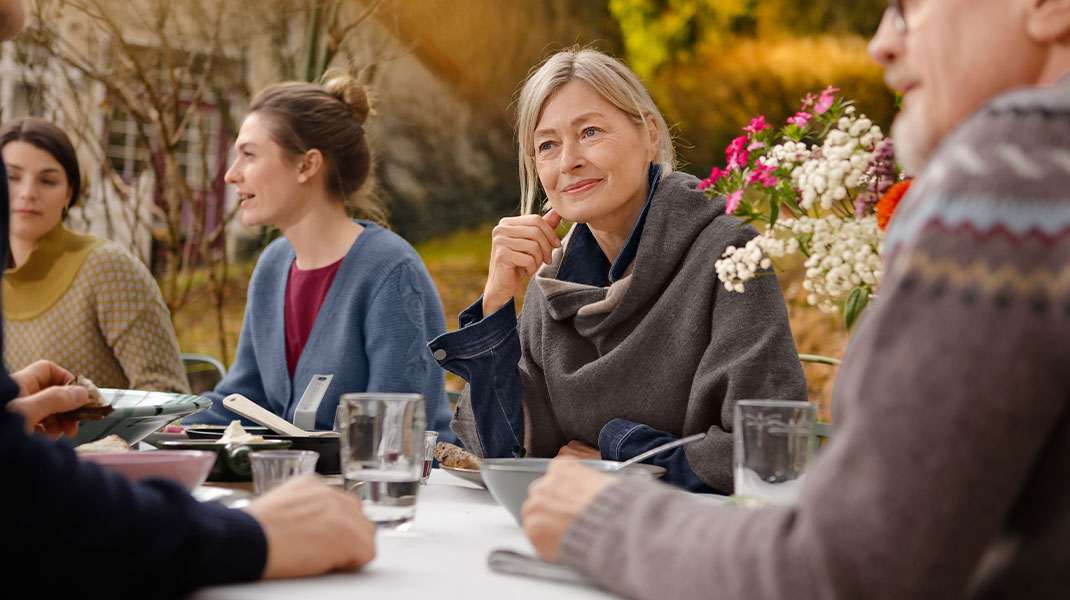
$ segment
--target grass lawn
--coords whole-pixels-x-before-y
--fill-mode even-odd
[[[457,313],[479,298],[484,285],[490,253],[490,234],[493,223],[478,228],[455,233],[449,237],[431,240],[416,247],[435,283],[442,300],[449,330],[457,329]],[[805,295],[798,280],[789,276],[782,280],[798,352],[836,357],[842,357],[848,339],[839,315],[827,315],[801,304]],[[180,347],[185,352],[199,352],[221,357],[211,301],[205,290],[193,294],[188,305],[176,314],[174,319]],[[233,265],[230,283],[225,298],[224,323],[228,349],[225,362],[232,362],[241,326],[246,298],[246,288],[254,263]],[[807,377],[810,399],[818,404],[821,420],[829,420],[828,399],[837,366],[804,364]],[[446,386],[451,389],[460,389],[464,382],[449,373]],[[714,277],[713,260],[711,256],[709,276]],[[522,289],[517,306],[522,302]]]

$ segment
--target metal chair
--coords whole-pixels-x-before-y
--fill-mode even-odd
[[[186,373],[191,393],[197,395],[213,390],[226,374],[226,369],[222,362],[210,355],[191,353],[181,353],[181,357]]]
[[[806,354],[799,354],[800,362],[806,363],[823,364],[832,366],[836,366],[840,365],[842,361],[838,359],[818,355]],[[816,435],[818,439],[818,447],[821,448],[827,440],[832,438],[834,427],[831,423],[818,422],[816,425]]]

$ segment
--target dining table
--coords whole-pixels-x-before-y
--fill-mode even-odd
[[[530,576],[498,573],[490,568],[488,558],[493,550],[505,549],[532,556],[536,554],[522,529],[486,489],[436,467],[418,493],[415,518],[407,531],[380,529],[376,536],[376,557],[360,570],[293,579],[261,581],[203,588],[190,597],[196,600],[283,599],[301,598],[316,600],[367,598],[450,598],[510,600],[537,599],[592,599],[617,597],[591,583],[565,583]]]

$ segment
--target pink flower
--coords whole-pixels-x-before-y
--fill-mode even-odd
[[[728,172],[720,169],[717,167],[713,167],[708,178],[701,181],[697,188],[697,189],[701,191],[711,187],[720,179],[727,176]]]
[[[732,141],[726,151],[726,155],[727,163],[726,167],[729,171],[745,167],[749,157],[749,153],[746,147],[748,140],[747,136],[739,136]]]
[[[772,173],[774,169],[773,167],[765,165],[757,165],[751,172],[748,179],[748,184],[752,184],[759,181],[765,188],[771,187],[777,184],[778,180]]]
[[[810,108],[811,104],[812,106],[818,97],[813,94],[808,94],[802,101],[802,110],[805,111]]]
[[[801,111],[796,113],[793,117],[787,119],[787,123],[797,125],[801,127],[805,127],[810,119],[815,116],[807,112]]]
[[[763,130],[772,128],[766,123],[764,115],[763,115],[751,120],[750,125],[742,128],[746,132],[753,134],[755,134]]]
[[[731,193],[726,198],[726,205],[725,214],[732,215],[738,207],[743,195],[743,189]]]
[[[753,151],[759,149],[765,148],[767,146],[763,142],[755,141],[747,146],[747,152]]]
[[[834,93],[840,91],[839,88],[835,88],[830,86],[821,92],[821,93],[814,106],[814,112],[817,114],[822,114],[828,110],[832,106],[834,99]]]

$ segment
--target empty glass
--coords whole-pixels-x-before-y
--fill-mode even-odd
[[[434,459],[434,450],[437,443],[438,432],[429,430],[424,432],[423,459],[424,457],[423,471],[421,481],[422,484],[426,484],[431,473]]]
[[[797,497],[805,473],[815,454],[817,438],[815,433],[816,405],[809,402],[770,400],[743,400],[736,404],[734,416],[734,476],[735,496],[745,503],[768,504],[792,504]]]
[[[310,450],[267,450],[251,452],[250,461],[253,478],[254,494],[260,495],[280,485],[290,479],[304,475],[313,473],[320,453]]]
[[[341,464],[347,488],[361,497],[366,517],[382,528],[408,529],[415,514],[416,498],[424,468],[424,433],[426,429],[426,410],[424,397],[418,394],[352,393],[343,395],[340,400],[341,410],[339,418],[341,429]]]

